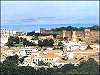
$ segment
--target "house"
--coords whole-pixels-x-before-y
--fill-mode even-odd
[[[26,47],[21,49],[20,50],[20,55],[21,57],[26,56],[31,56],[32,53],[33,55],[33,53],[38,51],[39,50],[32,48],[34,47]]]

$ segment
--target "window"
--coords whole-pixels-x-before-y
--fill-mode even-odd
[[[52,59],[53,61],[53,58]]]
[[[45,60],[46,62],[46,59]]]
[[[48,62],[48,59],[47,60]]]

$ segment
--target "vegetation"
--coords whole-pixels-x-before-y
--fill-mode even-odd
[[[21,42],[23,46],[35,46],[35,43],[31,42],[30,43],[27,39],[23,38],[20,38],[12,36],[11,35],[8,39],[8,43],[7,41],[6,46],[10,47],[14,47],[18,45],[19,44],[20,46]]]
[[[54,29],[52,29],[50,30],[57,31],[61,31],[63,30],[74,31],[72,30],[77,31],[84,31],[84,29],[89,28],[91,29],[89,30],[93,30],[100,31],[100,27],[96,25],[95,25],[91,27],[81,27],[79,28],[70,26],[66,27],[62,27]]]
[[[54,42],[54,40],[52,39],[48,39],[50,40],[46,39],[42,40],[44,41],[40,40],[38,42],[38,46],[42,47],[43,46],[53,46]]]
[[[58,46],[63,46],[63,44],[60,40],[60,42],[58,42]]]
[[[87,27],[90,28],[92,30],[100,31],[100,26],[99,25],[95,25],[91,27]]]
[[[23,46],[35,46],[35,43],[31,42],[30,43],[27,39],[23,39],[22,43],[23,41]]]
[[[11,47],[16,46],[14,45],[19,43],[19,39],[20,38],[11,36],[8,38],[8,42],[5,44],[9,47]]]
[[[27,32],[27,36],[37,36],[35,37],[42,35],[39,33],[35,33],[35,31],[31,31],[33,32]]]
[[[81,74],[82,74],[95,75],[99,73],[99,69],[97,68],[98,66],[96,61],[93,61],[95,60],[91,58],[89,59],[88,60],[83,62],[78,66],[78,70],[80,73]]]
[[[94,75],[99,74],[98,66],[99,66],[94,59],[91,58],[86,61],[82,62],[81,62],[79,66],[75,66],[72,64],[67,64],[59,68],[60,67],[54,66],[53,68],[49,68],[45,69],[45,68],[34,69],[33,67],[29,66],[18,66],[18,61],[19,59],[17,55],[13,56],[11,56],[7,57],[5,61],[1,63],[0,64],[0,74],[3,75],[82,75],[80,74],[84,75],[82,74],[87,75]],[[40,65],[45,63],[41,62],[40,61]]]
[[[30,40],[39,40],[38,36],[32,36],[34,37]]]
[[[2,62],[6,65],[7,64],[9,66],[17,66],[18,64],[18,57],[19,59],[18,55],[13,55],[15,56],[8,56],[4,62]]]
[[[38,66],[41,66],[46,64],[41,60],[42,61],[38,61]]]
[[[33,36],[35,33],[35,31],[31,31],[33,32],[29,32],[28,31],[27,36]]]

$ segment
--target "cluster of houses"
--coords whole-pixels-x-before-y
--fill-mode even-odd
[[[99,61],[99,44],[95,43],[89,45],[85,42],[83,41],[77,40],[77,38],[81,38],[83,40],[84,38],[88,38],[92,37],[92,34],[94,34],[94,38],[98,38],[99,34],[99,33],[95,31],[91,31],[88,29],[87,28],[84,32],[68,31],[63,31],[61,34],[55,33],[61,36],[64,40],[60,40],[60,42],[62,42],[63,49],[62,47],[62,49],[53,47],[43,47],[41,48],[33,46],[31,47],[13,47],[9,48],[3,45],[7,42],[9,36],[15,36],[17,35],[18,37],[27,38],[30,42],[32,38],[32,36],[27,36],[23,33],[24,34],[20,33],[21,34],[17,33],[19,32],[13,31],[2,30],[1,35],[1,61],[4,61],[5,60],[7,56],[12,56],[16,54],[20,57],[18,58],[23,58],[24,56],[24,58],[23,62],[18,65],[23,66],[28,66],[39,67],[40,62],[45,63],[41,66],[48,67],[47,65],[51,66],[49,67],[58,66],[71,63],[72,64],[76,65],[80,63],[81,61],[86,60],[89,58],[94,58],[98,63]],[[54,39],[55,42],[54,45],[58,45],[59,41],[59,39],[55,38],[53,38],[53,34],[50,34],[51,32],[46,33],[46,30],[43,30],[42,28],[41,33],[46,34],[44,33],[48,34],[49,33],[50,35],[43,36],[39,37],[42,39],[46,38],[50,38]],[[67,40],[63,38],[65,38],[66,36]],[[36,41],[35,39],[33,42]],[[85,35],[82,35],[83,34]]]
[[[47,30],[44,28],[40,28],[40,34],[45,35],[43,36],[39,36],[39,39],[44,39],[48,38],[57,39],[64,39],[70,41],[73,39],[71,38],[79,39],[84,41],[97,42],[95,41],[99,40],[99,33],[100,35],[99,31],[92,30],[88,29],[86,29],[83,31],[65,31],[67,30],[59,31]],[[25,38],[30,41],[34,42],[38,42],[35,40],[34,41],[30,39],[32,39],[32,36],[25,36],[28,34],[24,32],[18,32],[13,30],[1,29],[0,32],[1,36],[0,34],[1,38],[0,36],[1,40],[1,46],[4,46],[5,44],[8,40],[9,36],[18,36],[20,39],[20,37]],[[56,35],[56,37],[53,36]]]
[[[99,61],[99,45],[97,44],[91,45],[89,46],[85,45],[86,47],[82,49],[83,48],[78,47],[79,46],[81,45],[77,43],[70,45],[72,48],[70,50],[69,45],[69,43],[67,43],[64,45],[64,49],[63,50],[59,49],[55,49],[52,47],[53,48],[49,47],[41,48],[40,52],[39,49],[35,47],[29,47],[13,48],[15,47],[8,49],[10,48],[1,48],[1,61],[4,61],[7,56],[13,56],[17,54],[20,57],[18,58],[22,58],[25,57],[23,62],[18,65],[23,66],[29,66],[38,67],[39,62],[41,62],[41,60],[44,64],[44,65],[41,65],[45,67],[45,63],[46,64],[50,64],[52,66],[50,67],[57,66],[66,64],[70,64],[70,63],[75,65],[80,63],[83,60],[87,60],[89,58],[94,58],[98,63]],[[76,47],[73,48],[74,45],[76,46],[76,45],[78,46]],[[74,42],[69,42],[72,43]]]

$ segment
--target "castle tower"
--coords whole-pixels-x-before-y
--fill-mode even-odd
[[[76,31],[73,31],[72,37],[72,41],[77,41],[77,40],[76,37],[77,39],[76,32]]]

